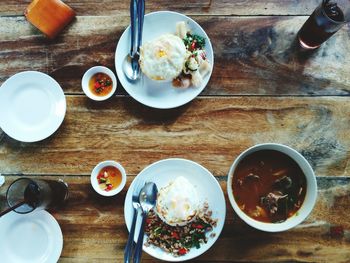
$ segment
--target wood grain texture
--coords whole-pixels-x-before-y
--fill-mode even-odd
[[[62,126],[53,136],[41,142],[33,143],[24,143],[18,142],[4,135],[0,141],[0,172],[5,173],[59,174],[89,174],[97,162],[107,159],[117,160],[125,166],[127,173],[136,174],[146,166],[160,159],[175,157],[181,157],[191,159],[205,166],[217,176],[226,176],[232,162],[243,150],[257,143],[270,142],[283,143],[300,151],[309,161],[314,168],[317,175],[324,176],[345,176],[350,174],[350,138],[348,132],[350,128],[350,101],[346,98],[337,97],[321,98],[291,98],[287,97],[273,98],[261,97],[214,98],[216,97],[198,99],[183,107],[166,111],[147,108],[127,97],[116,97],[104,103],[93,102],[86,97],[78,96],[67,96],[67,114]]]
[[[348,220],[344,220],[350,212],[350,178],[343,178],[320,177],[318,181],[319,190],[317,203],[312,213],[302,224],[289,231],[281,233],[264,233],[251,228],[238,218],[229,204],[226,192],[226,181],[218,178],[226,197],[227,212],[224,229],[215,245],[207,253],[192,261],[199,262],[323,262],[349,262],[350,256],[350,224]],[[64,238],[64,246],[60,262],[123,262],[123,250],[126,243],[128,233],[124,223],[123,206],[127,189],[134,177],[129,175],[127,184],[123,191],[115,197],[109,198],[103,198],[95,193],[90,185],[88,176],[59,176],[69,183],[70,197],[68,204],[60,211],[51,211],[60,224]],[[6,186],[0,188],[0,209],[4,207],[3,203],[5,190],[10,183],[19,176],[6,176]],[[161,262],[145,254],[144,253],[142,262]],[[57,175],[39,178],[58,179]]]
[[[63,124],[55,134],[43,141],[29,144],[15,141],[0,130],[0,172],[6,176],[6,184],[0,188],[0,210],[7,206],[3,195],[10,182],[22,176],[52,179],[62,178],[69,183],[70,197],[68,204],[60,211],[51,211],[61,226],[64,237],[64,248],[59,263],[121,262],[128,233],[124,221],[123,208],[125,196],[130,183],[143,168],[157,160],[173,157],[182,157],[198,162],[210,170],[219,182],[225,194],[227,211],[224,229],[218,241],[208,252],[191,262],[213,263],[244,262],[350,262],[350,135],[350,66],[348,62],[350,41],[350,26],[345,26],[319,49],[314,52],[301,52],[296,45],[295,38],[300,27],[318,4],[319,0],[305,1],[189,0],[185,1],[147,0],[146,11],[171,10],[189,15],[203,27],[211,39],[215,55],[214,72],[208,85],[199,98],[180,108],[169,110],[157,110],[144,107],[128,96],[120,86],[117,97],[102,103],[93,102],[84,96],[81,90],[81,78],[88,68],[95,65],[104,65],[114,70],[114,53],[118,40],[129,23],[129,0],[63,0],[78,13],[77,18],[53,41],[48,40],[23,18],[23,11],[30,1],[0,0],[0,85],[13,74],[27,70],[38,70],[49,74],[60,83],[67,96],[67,113]],[[303,154],[315,170],[319,189],[316,206],[305,222],[290,231],[272,234],[254,230],[240,220],[229,204],[226,191],[227,172],[234,159],[246,148],[262,142],[274,142],[289,145]],[[103,198],[95,193],[89,183],[91,171],[98,161],[113,159],[123,164],[128,174],[128,183],[117,197]],[[145,254],[141,262],[161,262]]]
[[[207,32],[213,45],[215,56],[214,70],[211,80],[201,95],[289,95],[335,95],[350,96],[350,64],[346,62],[349,56],[350,34],[349,27],[345,26],[318,50],[312,53],[301,52],[296,46],[295,39],[297,32],[305,20],[305,17],[209,17],[193,16]],[[0,17],[0,31],[2,38],[0,42],[0,84],[12,75],[20,71],[31,70],[37,70],[45,72],[54,77],[62,86],[66,93],[75,94],[82,94],[81,85],[81,79],[85,71],[90,67],[96,65],[104,65],[114,70],[115,49],[119,38],[129,22],[129,18],[125,16],[105,16],[103,17],[79,17],[59,38],[54,41],[47,40],[21,17]],[[126,94],[123,90],[119,88],[118,94]]]
[[[290,1],[286,0],[278,1],[279,0],[257,1],[252,1],[242,0],[234,1],[234,6],[232,0],[193,0],[181,1],[159,0],[148,0],[146,3],[146,11],[170,10],[188,14],[213,15],[310,15],[320,1],[314,0]],[[99,1],[87,0],[65,0],[64,2],[72,7],[80,16],[91,15],[129,15],[129,0],[103,0]],[[21,1],[13,0],[2,0],[0,4],[0,15],[22,15],[25,8],[32,1],[28,0]]]

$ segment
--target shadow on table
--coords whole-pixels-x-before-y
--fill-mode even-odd
[[[0,212],[8,207],[7,205],[6,198],[6,191],[4,190],[2,190],[0,194]],[[2,187],[5,189],[5,188],[3,185]]]
[[[289,57],[290,60],[294,60],[298,61],[301,65],[305,65],[308,61],[310,59],[317,55],[318,51],[318,49],[309,50],[303,49],[300,45],[297,37],[296,37],[291,44],[291,46],[286,50],[287,58]]]
[[[142,119],[148,123],[161,124],[169,124],[173,123],[190,108],[191,104],[191,102],[190,102],[183,106],[171,109],[158,109],[152,108],[145,106],[130,98],[130,100],[128,100],[129,105],[127,105],[127,109],[131,115],[135,116],[138,119]]]

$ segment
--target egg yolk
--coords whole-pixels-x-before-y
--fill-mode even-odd
[[[164,49],[159,49],[157,54],[158,58],[160,58],[166,56],[166,53]]]

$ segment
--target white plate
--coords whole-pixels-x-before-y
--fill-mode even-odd
[[[139,180],[144,181],[150,181],[155,182],[159,190],[177,177],[182,176],[186,178],[195,186],[202,201],[207,201],[209,205],[209,209],[213,211],[213,219],[218,218],[218,223],[213,231],[217,236],[208,238],[207,244],[202,244],[199,249],[193,248],[185,255],[179,257],[175,257],[170,254],[165,252],[159,248],[154,246],[143,246],[143,250],[152,256],[165,261],[185,261],[197,257],[206,251],[215,243],[221,232],[224,224],[226,212],[225,198],[221,188],[218,182],[212,174],[204,167],[190,160],[174,158],[175,159],[165,159],[152,164],[140,172],[131,184],[126,195],[124,207],[124,215],[128,231],[130,228],[133,214],[132,201],[132,195],[135,182]],[[136,232],[139,229],[141,217],[140,215],[137,222]],[[137,240],[137,234],[135,234],[135,243]],[[144,241],[146,241],[147,237],[146,235]]]
[[[51,77],[43,73],[35,71],[25,71],[14,75],[4,82],[0,89],[0,127],[9,136],[19,141],[28,142],[33,142],[42,140],[48,137],[56,131],[61,124],[64,118],[66,110],[66,102],[64,94],[59,84]]]
[[[0,252],[1,262],[8,263],[56,263],[60,257],[63,245],[63,236],[59,225],[53,216],[44,210],[42,210],[26,214],[18,214],[14,212],[7,214],[0,218]]]
[[[205,77],[201,87],[190,87],[186,89],[173,87],[171,82],[158,82],[149,79],[142,74],[142,78],[136,82],[132,82],[127,79],[122,69],[123,62],[130,49],[130,25],[121,36],[116,49],[115,62],[116,72],[121,83],[124,88],[134,99],[143,104],[154,108],[165,109],[174,108],[187,103],[192,100],[204,90],[211,76],[211,72]],[[176,22],[185,21],[192,33],[205,37],[206,41],[206,45],[205,48],[209,61],[213,68],[214,62],[214,58],[212,46],[210,40],[205,32],[198,23],[186,16],[175,12],[165,11],[161,11],[147,14],[144,20],[143,43],[154,39],[163,34],[176,32]]]

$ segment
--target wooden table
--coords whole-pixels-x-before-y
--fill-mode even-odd
[[[60,262],[122,262],[124,248],[128,234],[124,221],[123,204],[127,189],[134,177],[146,166],[158,160],[171,157],[182,157],[198,162],[210,170],[220,183],[226,196],[226,183],[228,168],[241,151],[257,143],[274,142],[289,145],[303,154],[314,168],[319,188],[317,203],[311,215],[301,225],[287,232],[273,234],[260,232],[249,227],[236,216],[227,199],[227,213],[224,230],[215,245],[195,262],[272,262],[350,262],[350,138],[349,134],[350,126],[350,28],[346,26],[314,53],[300,52],[293,42],[298,30],[317,5],[317,0],[285,1],[269,0],[265,1],[193,0],[182,1],[148,0],[146,6],[146,13],[159,10],[174,10],[188,15],[200,23],[211,39],[215,54],[215,68],[209,84],[199,97],[182,107],[170,110],[151,109],[136,102],[120,87],[117,96],[107,102],[97,103],[83,95],[80,83],[83,73],[91,66],[104,65],[114,70],[114,52],[119,38],[129,22],[128,10],[129,0],[65,0],[77,13],[77,18],[57,39],[49,41],[23,18],[23,11],[30,1],[1,0],[0,8],[0,84],[17,72],[28,70],[38,70],[49,74],[61,84],[67,99],[67,111],[64,123],[54,135],[43,141],[35,143],[21,143],[10,138],[0,130],[0,172],[6,176],[6,185],[0,188],[2,196],[10,182],[21,176],[57,179],[61,178],[69,183],[71,197],[67,206],[62,210],[52,212],[63,230],[64,246]],[[96,163],[106,159],[113,159],[123,164],[128,174],[127,184],[122,193],[112,198],[102,198],[95,193],[89,183],[91,170]],[[143,262],[160,262],[147,255],[143,255]],[[0,208],[4,208],[3,196]]]

